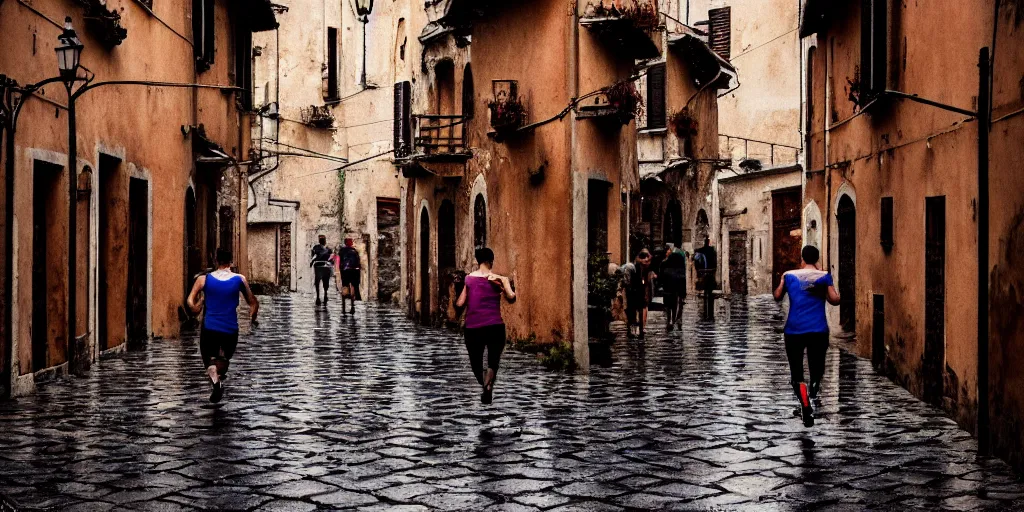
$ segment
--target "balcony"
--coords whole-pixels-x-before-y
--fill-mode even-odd
[[[709,47],[705,36],[688,27],[683,27],[679,33],[670,34],[668,38],[669,49],[677,53],[690,68],[696,87],[702,87],[712,81],[716,82],[712,85],[717,89],[730,89],[739,86],[737,71],[731,63],[725,60]]]
[[[447,34],[452,33],[466,35],[473,21],[481,17],[491,0],[426,0],[424,6],[429,22],[424,28],[418,39],[425,45],[437,40]]]
[[[300,109],[300,116],[303,123],[310,126],[323,129],[334,129],[335,117],[329,106],[323,106],[311,105],[311,106]]]
[[[604,2],[597,0],[591,0],[584,8],[580,24],[618,52],[628,55],[634,59],[647,59],[660,57],[661,51],[653,35],[662,28],[660,15],[654,2],[647,0],[641,0],[630,6],[618,7],[614,5],[609,8],[604,6]]]
[[[466,117],[462,115],[412,115],[413,141],[411,153],[396,160],[396,164],[403,168],[405,176],[411,178],[433,176],[448,178],[460,178],[464,175],[466,161],[472,157],[472,153],[467,146],[465,136]]]
[[[632,79],[605,88],[599,93],[589,98],[583,99],[579,104],[577,119],[595,119],[607,121],[615,125],[625,125],[643,113],[643,100]]]

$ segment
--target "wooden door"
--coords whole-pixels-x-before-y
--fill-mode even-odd
[[[941,404],[943,393],[943,378],[945,362],[945,333],[944,329],[945,315],[945,234],[945,196],[926,198],[925,284],[925,309],[924,316],[925,332],[924,355],[924,395],[927,402],[937,405]]]
[[[747,256],[748,252],[747,235],[747,231],[731,231],[729,234],[729,270],[730,292],[734,294],[748,294],[747,275]]]
[[[839,201],[837,212],[839,247],[839,292],[841,297],[840,306],[840,325],[843,330],[849,332],[855,330],[856,323],[855,304],[856,276],[856,212],[854,202],[845,194]]]

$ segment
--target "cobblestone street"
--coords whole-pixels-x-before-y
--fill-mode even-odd
[[[102,361],[84,377],[42,386],[35,395],[0,405],[0,490],[10,504],[27,509],[80,510],[136,509],[169,511],[199,509],[321,510],[358,508],[368,510],[595,510],[650,509],[707,510],[1016,509],[1024,506],[1024,485],[1003,461],[977,458],[975,440],[938,412],[872,371],[869,363],[834,348],[830,350],[818,424],[809,430],[795,417],[781,340],[782,312],[769,298],[720,301],[716,323],[697,323],[696,301],[689,299],[684,332],[665,333],[656,314],[647,341],[616,341],[608,360],[594,366],[589,377],[550,372],[524,354],[506,351],[492,406],[481,406],[461,338],[452,332],[415,326],[398,311],[360,304],[356,314],[343,315],[336,301],[328,311],[315,311],[308,295],[265,299],[260,328],[243,336],[233,362],[224,402],[211,406],[195,339],[153,341],[145,350]]]

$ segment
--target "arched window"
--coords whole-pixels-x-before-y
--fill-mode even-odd
[[[462,114],[467,119],[473,119],[475,112],[475,89],[471,64],[467,64],[464,71],[462,95]]]
[[[474,206],[474,248],[481,248],[487,246],[487,221],[486,202],[482,194],[478,194],[475,199]]]

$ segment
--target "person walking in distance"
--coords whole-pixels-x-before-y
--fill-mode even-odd
[[[637,336],[641,338],[645,337],[645,329],[648,312],[648,304],[653,293],[652,282],[655,276],[651,269],[652,256],[647,248],[642,248],[631,267],[624,265],[627,269],[627,319],[628,337]]]
[[[312,248],[310,266],[314,271],[314,287],[317,295],[316,302],[317,307],[321,304],[320,292],[321,286],[324,292],[324,296],[323,300],[325,305],[328,299],[328,291],[331,278],[331,267],[330,258],[332,251],[327,245],[326,236],[321,234],[318,238],[318,244]]]
[[[713,294],[716,283],[715,277],[717,262],[717,252],[711,245],[709,237],[705,237],[704,243],[703,247],[696,249],[694,256],[694,265],[697,275],[697,282],[701,288],[703,295],[704,309],[703,313],[704,319],[709,320],[714,319],[714,298]]]
[[[790,299],[790,307],[784,330],[785,346],[791,372],[791,384],[800,404],[800,410],[805,427],[813,426],[814,418],[810,400],[818,397],[825,366],[825,357],[829,344],[829,330],[825,313],[825,303],[839,305],[840,297],[835,288],[832,276],[818,267],[819,250],[812,246],[805,246],[802,251],[802,268],[785,272],[774,294],[775,301],[781,301],[787,294]],[[804,383],[803,358],[806,351],[810,376],[810,388]]]
[[[659,274],[664,294],[664,300],[667,324],[668,330],[681,326],[681,316],[683,305],[686,295],[686,258],[682,251],[669,244],[666,250],[666,254]]]
[[[510,303],[515,303],[516,294],[510,283],[509,278],[493,272],[494,254],[492,250],[486,247],[477,249],[475,254],[479,269],[466,276],[456,304],[459,309],[465,308],[465,341],[473,373],[482,387],[481,400],[482,404],[490,404],[492,400],[494,383],[499,366],[500,358],[506,342],[506,329],[501,314],[500,307],[502,296]],[[485,374],[483,356],[485,348],[487,352],[487,369]]]
[[[358,252],[354,247],[354,241],[350,238],[345,238],[344,245],[340,251],[340,258],[342,290],[342,311],[345,312],[345,303],[346,295],[351,301],[351,307],[350,311],[354,313],[355,309],[355,301],[358,297],[358,287],[360,279],[361,267],[360,257]]]
[[[232,357],[237,347],[239,332],[237,311],[240,293],[245,298],[249,306],[250,321],[255,326],[259,309],[259,302],[251,290],[245,276],[231,271],[232,253],[225,249],[216,249],[217,270],[197,278],[187,300],[188,306],[194,313],[199,314],[205,307],[200,336],[200,352],[207,375],[212,385],[211,402],[216,403],[220,401],[223,395],[225,377]]]

